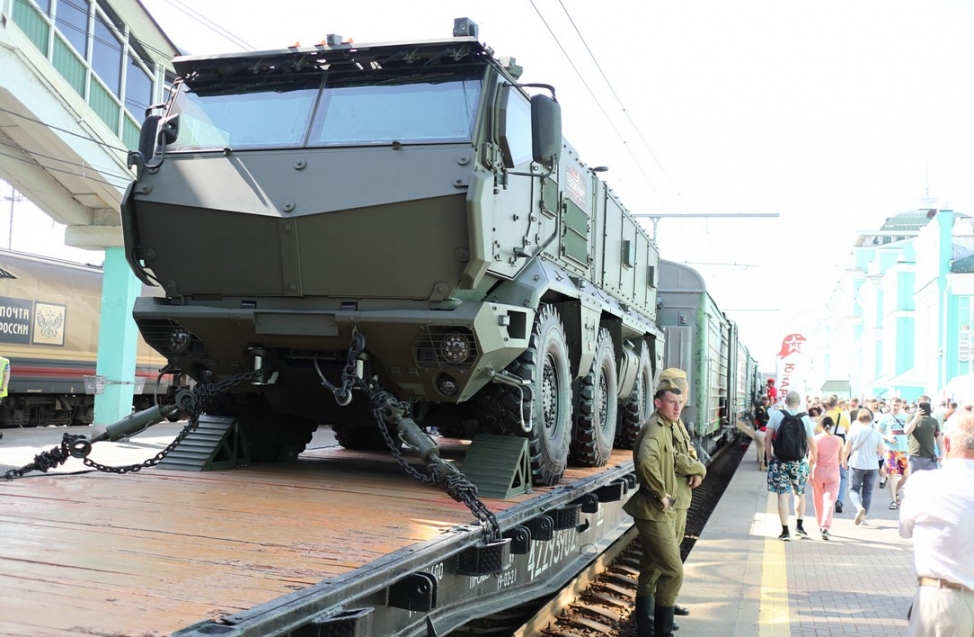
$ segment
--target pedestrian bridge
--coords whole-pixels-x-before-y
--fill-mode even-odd
[[[47,215],[66,226],[65,243],[70,246],[106,252],[100,334],[111,334],[113,338],[99,338],[98,373],[117,380],[134,379],[136,328],[129,315],[139,287],[123,256],[119,204],[133,176],[127,165],[127,153],[138,146],[139,130],[147,107],[161,101],[174,76],[170,62],[178,51],[137,0],[0,0],[0,176]],[[116,384],[96,402],[96,422],[104,424],[130,412],[132,385]]]

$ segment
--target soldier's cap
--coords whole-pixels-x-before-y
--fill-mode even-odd
[[[672,383],[679,389],[682,394],[687,395],[689,392],[689,387],[686,372],[678,368],[667,368],[661,373],[660,380],[660,384],[657,388],[657,392],[664,391],[669,388],[661,388],[664,381]]]

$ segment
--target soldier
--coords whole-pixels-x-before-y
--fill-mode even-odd
[[[633,454],[639,489],[625,505],[624,510],[633,517],[641,538],[642,554],[636,602],[637,637],[668,637],[672,635],[675,602],[683,582],[683,566],[680,554],[681,530],[685,528],[685,513],[679,515],[678,508],[685,509],[689,502],[689,490],[699,485],[706,473],[704,464],[689,455],[689,438],[680,418],[685,399],[686,376],[678,383],[672,371],[660,380],[654,397],[655,411],[640,430],[635,443]],[[677,505],[680,496],[687,501]]]

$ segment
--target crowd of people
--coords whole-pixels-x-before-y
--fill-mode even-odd
[[[829,540],[834,514],[843,512],[846,494],[855,511],[854,525],[866,525],[876,484],[890,491],[890,509],[898,510],[900,536],[913,539],[917,589],[911,608],[909,635],[974,635],[974,558],[968,548],[974,540],[974,403],[939,402],[936,406],[927,394],[911,401],[894,398],[883,400],[842,399],[834,395],[824,399],[805,397],[791,390],[779,401],[776,391],[763,395],[756,405],[752,421],[741,420],[737,427],[754,440],[759,468],[766,471],[768,491],[776,495],[782,531],[778,539],[790,541],[789,497],[794,497],[795,535],[805,537],[806,487],[811,484],[814,513],[822,540]]]
[[[774,404],[770,394],[764,394],[756,404],[752,423],[742,419],[737,426],[754,440],[758,467],[769,472],[769,491],[791,495],[790,480],[783,480],[779,474],[785,468],[801,487],[803,501],[795,503],[803,508],[804,487],[811,482],[816,519],[823,539],[828,539],[833,513],[843,514],[848,497],[854,508],[857,524],[863,524],[867,519],[875,486],[888,489],[891,509],[898,509],[909,477],[915,471],[937,468],[942,458],[942,434],[945,422],[955,414],[974,414],[974,403],[959,403],[944,400],[934,407],[929,396],[923,395],[913,402],[895,398],[880,400],[843,399],[835,395],[824,398],[802,397],[795,392],[789,392]],[[785,412],[800,416],[806,426],[808,454],[804,462],[786,466],[779,460],[776,464],[773,446],[765,443],[769,426],[773,433]],[[803,531],[802,515],[796,515],[797,525]],[[791,539],[783,528],[782,539]]]

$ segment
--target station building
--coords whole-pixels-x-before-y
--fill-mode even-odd
[[[899,397],[913,401],[922,394],[958,400],[974,400],[974,395],[961,396],[966,390],[956,388],[965,376],[974,373],[971,334],[974,315],[974,221],[969,216],[938,207],[936,199],[924,198],[917,209],[890,216],[878,230],[860,231],[852,249],[849,265],[837,282],[813,337],[820,345],[812,368],[819,371],[819,387],[847,380],[852,396]]]

